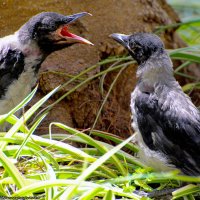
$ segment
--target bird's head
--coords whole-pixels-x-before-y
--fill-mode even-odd
[[[150,57],[156,53],[162,53],[164,50],[164,45],[160,38],[157,36],[153,34],[147,33],[138,33],[130,35],[127,35],[115,33],[111,35],[112,38],[123,46],[128,50],[130,54],[138,63],[139,64],[145,63]]]
[[[86,44],[93,45],[91,42],[81,37],[74,34],[69,31],[69,25],[76,20],[86,15],[90,15],[89,13],[85,12],[75,14],[67,16],[53,12],[44,12],[34,16],[25,24],[20,28],[19,33],[20,41],[24,43],[31,40],[35,41],[41,50],[48,54],[54,51],[59,50],[72,45],[76,43],[81,43]]]

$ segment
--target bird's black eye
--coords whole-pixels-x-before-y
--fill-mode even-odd
[[[140,50],[142,47],[138,44],[133,41],[130,41],[129,44],[130,49],[134,52]]]
[[[140,45],[135,44],[134,48],[133,46],[133,51],[139,50],[142,49]]]
[[[134,49],[135,44],[136,46],[135,42],[130,40],[129,43],[129,47],[132,49]]]

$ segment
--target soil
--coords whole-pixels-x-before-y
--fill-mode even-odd
[[[78,45],[78,44],[58,52],[53,53],[43,64],[40,70],[39,77],[39,89],[36,98],[31,102],[33,103],[57,86],[64,83],[69,79],[69,75],[75,75],[87,68],[112,55],[119,55],[126,54],[123,48],[111,39],[109,35],[116,32],[127,34],[135,32],[152,32],[160,25],[165,25],[178,22],[180,21],[177,15],[171,7],[167,4],[165,0],[87,0],[69,0],[65,1],[61,0],[50,0],[42,1],[28,0],[30,1],[22,0],[9,1],[2,0],[0,4],[1,13],[0,22],[0,36],[4,36],[12,33],[16,30],[32,16],[43,11],[52,11],[64,14],[71,14],[84,11],[92,13],[92,17],[85,17],[71,26],[71,31],[77,33],[93,42],[96,46]],[[50,122],[57,121],[79,129],[86,129],[92,126],[99,108],[110,85],[116,76],[116,72],[107,74],[104,85],[104,95],[101,94],[99,85],[100,79],[96,79],[74,92],[53,108],[38,130],[38,134],[48,133],[48,127]],[[120,76],[111,93],[105,105],[95,128],[104,131],[112,132],[125,138],[132,134],[129,103],[130,105],[130,94],[134,87],[136,81],[135,76],[135,66],[129,66]],[[160,35],[164,42],[167,48],[171,49],[184,46],[185,45],[176,34],[174,29],[165,32]],[[72,84],[60,91],[55,96],[50,99],[48,103],[54,102],[57,98],[71,89],[76,84]],[[86,75],[90,77],[109,66],[101,66]],[[61,130],[55,130],[56,133]]]

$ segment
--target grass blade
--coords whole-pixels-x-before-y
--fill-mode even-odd
[[[25,113],[17,122],[7,133],[5,136],[6,137],[11,137],[18,131],[22,124],[28,120],[36,111],[42,104],[50,98],[50,96],[51,96],[57,91],[59,87],[56,88],[49,93],[39,101],[35,104],[27,111]],[[2,150],[6,147],[7,143],[3,143],[0,145],[0,149]]]
[[[9,159],[1,150],[0,153],[0,161],[6,171],[11,176],[18,188],[22,188],[27,185],[26,179],[24,179],[24,178],[15,166]]]
[[[88,176],[100,166],[108,159],[112,156],[118,151],[125,145],[131,141],[134,137],[134,135],[133,135],[120,144],[113,148],[113,149],[106,153],[92,164],[85,170],[83,172],[76,180],[79,184],[86,179],[87,179]],[[75,192],[78,186],[72,186],[74,187],[70,187],[63,193],[62,198],[67,199],[65,198],[71,199]],[[137,194],[135,197],[138,199],[138,198]]]

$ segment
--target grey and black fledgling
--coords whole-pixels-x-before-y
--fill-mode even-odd
[[[131,96],[131,108],[133,119],[132,127],[138,132],[137,139],[141,149],[139,155],[143,161],[158,170],[163,171],[169,170],[172,168],[179,168],[184,174],[196,176],[200,175],[200,112],[191,101],[189,97],[183,92],[179,84],[175,79],[173,73],[173,66],[170,58],[166,51],[162,42],[159,37],[153,34],[145,33],[137,33],[132,35],[112,34],[111,37],[125,47],[129,53],[138,63],[137,76],[138,80],[135,88]]]
[[[78,13],[73,15],[65,16],[64,15],[52,12],[44,12],[32,17],[27,23],[26,23],[16,32],[12,35],[7,36],[0,39],[0,114],[5,114],[17,105],[21,101],[25,98],[35,84],[37,80],[37,74],[40,67],[42,63],[46,58],[50,54],[55,51],[68,47],[76,43],[81,43],[88,44],[92,45],[92,43],[85,39],[69,32],[68,28],[70,24],[81,17],[90,14],[86,12]]]

